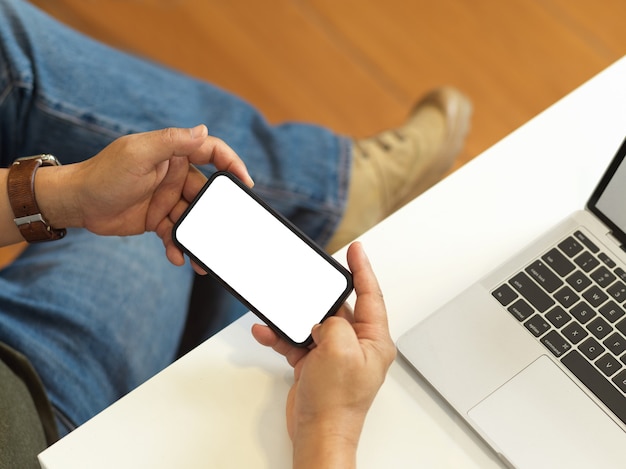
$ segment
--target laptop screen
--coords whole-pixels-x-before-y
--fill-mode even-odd
[[[615,237],[622,243],[622,247],[626,246],[626,141],[625,139],[588,203],[588,209],[598,216],[603,222],[611,228]]]

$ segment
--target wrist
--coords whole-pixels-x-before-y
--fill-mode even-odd
[[[35,195],[42,214],[51,226],[57,228],[82,227],[83,223],[79,205],[80,177],[76,174],[77,164],[72,164],[65,166],[48,166],[39,168],[35,178]]]
[[[328,467],[347,468],[356,467],[356,454],[359,440],[365,416],[359,413],[347,412],[330,412],[326,415],[322,415],[309,419],[305,422],[299,422],[293,436],[293,450],[294,468],[300,469],[318,467]]]

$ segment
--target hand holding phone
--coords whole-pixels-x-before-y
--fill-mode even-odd
[[[320,248],[286,219],[272,209],[254,193],[233,176],[225,172],[217,172],[209,180],[175,225],[173,231],[173,242],[195,262],[216,278],[258,316],[280,335],[295,345],[304,346],[310,344],[312,327],[337,311],[353,289],[351,273]]]

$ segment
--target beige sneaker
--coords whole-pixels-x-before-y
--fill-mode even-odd
[[[326,247],[327,252],[333,253],[403,206],[440,180],[450,168],[463,145],[469,128],[472,109],[470,101],[459,91],[450,87],[443,87],[430,92],[416,105],[406,122],[401,127],[383,132],[373,137],[354,141],[352,171],[346,210],[337,230]]]

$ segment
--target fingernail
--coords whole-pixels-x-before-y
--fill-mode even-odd
[[[206,136],[208,134],[208,130],[204,124],[200,124],[195,127],[190,129],[191,137],[193,139]]]

